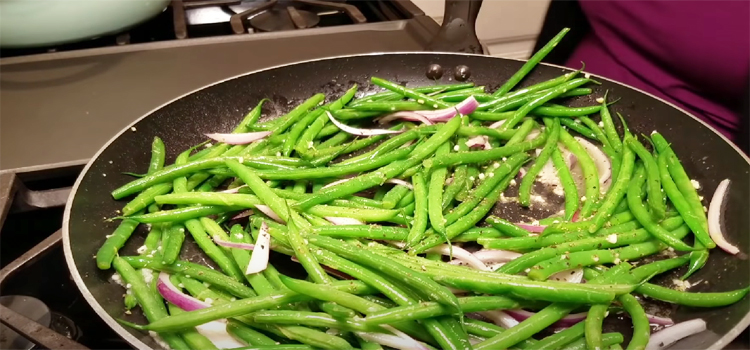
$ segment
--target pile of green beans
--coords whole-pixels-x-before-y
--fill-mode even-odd
[[[166,161],[166,145],[157,136],[152,145],[152,158],[146,174],[111,191],[114,200],[126,200],[119,226],[104,240],[95,262],[102,271],[113,267],[129,289],[124,302],[128,310],[139,305],[149,324],[139,325],[122,321],[133,328],[157,332],[173,349],[214,348],[194,327],[213,320],[227,319],[227,332],[239,341],[257,349],[385,349],[366,334],[402,332],[431,349],[644,349],[651,332],[640,296],[692,307],[721,307],[743,299],[749,289],[707,293],[689,292],[649,283],[652,277],[685,267],[684,281],[701,268],[715,245],[708,233],[704,204],[668,141],[657,132],[638,138],[623,122],[619,130],[609,112],[606,92],[598,105],[572,108],[552,104],[556,99],[592,94],[592,80],[576,71],[530,86],[516,87],[568,32],[566,28],[494,92],[470,83],[407,87],[373,76],[371,82],[386,91],[357,97],[357,85],[338,97],[316,94],[279,118],[260,124],[262,101],[241,120],[233,133],[270,130],[268,138],[245,145],[214,144],[182,151],[171,164]],[[508,188],[517,184],[519,206],[532,207],[537,175],[548,165],[556,170],[566,200],[559,214],[539,219],[546,227],[539,235],[491,211]],[[394,112],[448,109],[471,95],[481,102],[476,112],[429,125],[403,121],[390,129],[404,131],[398,135],[353,137],[331,122],[328,115],[362,129],[372,120]],[[286,254],[299,262],[300,279],[280,273],[274,258],[261,273],[244,274],[254,252],[224,243],[251,244],[267,228],[276,257]],[[163,300],[147,270],[166,273],[189,294],[211,305],[187,312]],[[509,329],[468,317],[470,313],[523,308],[537,313]],[[471,247],[511,254],[512,261],[479,269],[457,264]],[[576,136],[587,137],[600,146],[612,165],[611,186],[601,186],[597,166]],[[635,333],[629,340],[619,333],[602,333],[602,323],[609,310],[623,310],[631,317]],[[575,310],[589,310],[586,321],[544,338],[543,331]],[[137,256],[118,256],[123,245],[147,226],[149,231]],[[215,268],[180,259],[186,244],[195,244]],[[577,156],[583,180],[577,183],[563,156],[567,150]],[[550,279],[583,269],[586,282]],[[469,149],[466,140],[486,137],[488,149]],[[522,180],[516,181],[522,168],[528,169]],[[490,123],[506,121],[496,129]]]

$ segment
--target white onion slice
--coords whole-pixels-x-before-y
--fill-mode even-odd
[[[457,246],[452,247],[453,258],[460,260],[464,262],[468,265],[476,269],[484,271],[489,271],[486,265],[472,254],[466,250],[462,248]],[[438,253],[444,255],[451,255],[451,247],[446,244],[443,244],[430,249],[426,252],[434,253]]]
[[[487,249],[483,249],[473,253],[474,256],[481,261],[486,264],[486,263],[507,262],[515,259],[521,256],[522,254],[515,252],[504,250]]]
[[[727,190],[730,183],[730,179],[725,179],[719,183],[711,200],[707,216],[708,222],[708,229],[710,237],[720,248],[728,253],[735,255],[740,251],[738,247],[730,243],[725,239],[722,227],[722,212],[727,194]]]
[[[270,251],[271,237],[268,231],[268,226],[264,221],[260,228],[258,238],[256,241],[254,250],[249,263],[245,272],[246,275],[257,273],[265,270],[268,266]]]
[[[339,129],[347,133],[358,136],[370,136],[392,134],[396,134],[403,133],[406,129],[398,130],[376,129],[361,129],[349,126],[335,119],[330,112],[326,111],[327,114],[332,123],[336,125]]]
[[[407,341],[403,338],[398,336],[381,333],[369,332],[355,332],[355,334],[365,340],[396,349],[403,350],[428,350],[430,349],[412,338],[409,338],[414,342]]]
[[[470,148],[478,148],[480,147],[486,150],[486,149],[490,149],[492,148],[489,142],[489,140],[488,136],[480,135],[481,136],[476,136],[471,138],[464,143]]]
[[[199,333],[207,338],[219,349],[232,349],[246,346],[231,336],[226,330],[227,322],[213,321],[195,327],[198,332]]]
[[[351,177],[348,177],[343,179],[337,180],[325,185],[326,186],[321,187],[321,189],[325,189],[325,188],[337,185],[348,181],[351,180]]]
[[[607,190],[609,186],[612,172],[610,160],[601,149],[592,143],[582,137],[576,136],[575,138],[584,148],[591,157],[597,168],[599,175],[599,181],[601,188],[602,193]]]
[[[646,350],[659,350],[667,348],[678,341],[689,336],[702,332],[706,329],[706,322],[702,319],[692,319],[694,320],[685,321],[666,328],[653,334],[652,334],[646,347]]]
[[[232,242],[221,239],[220,237],[216,235],[212,237],[214,242],[218,245],[221,246],[229,248],[234,248],[253,251],[255,247],[255,245],[251,243]]]
[[[186,311],[192,311],[205,308],[211,305],[184,293],[171,283],[168,273],[161,272],[158,277],[157,285],[157,289],[163,298],[169,302]]]
[[[507,120],[508,119],[504,119],[495,122],[489,126],[489,128],[494,129],[498,128],[504,124]]]
[[[550,280],[563,281],[573,283],[581,283],[583,279],[583,269],[579,267],[580,268],[576,268],[559,272],[549,277]]]
[[[525,141],[530,141],[534,139],[540,135],[541,131],[537,129],[534,129],[528,134],[524,140]]]
[[[275,221],[281,223],[285,223],[285,221],[278,216],[271,208],[265,205],[259,204],[255,206],[257,207],[256,208],[264,214]]]
[[[365,223],[359,220],[351,218],[343,217],[324,217],[327,221],[331,222],[334,225],[365,225]]]
[[[661,317],[653,315],[647,314],[648,320],[649,318],[649,323],[652,324],[664,326],[670,326],[674,324],[674,322],[671,318]]]
[[[237,214],[230,219],[233,220],[237,220],[242,218],[247,217],[253,214],[253,211],[251,210],[246,210]]]
[[[385,183],[389,183],[399,185],[406,187],[410,189],[413,189],[413,185],[409,182],[400,179],[392,178],[394,179],[389,179],[385,181]]]
[[[214,140],[224,143],[232,145],[242,145],[251,143],[255,141],[260,140],[266,137],[271,134],[271,131],[263,131],[261,132],[237,133],[238,134],[230,133],[214,133],[204,134],[208,137]]]
[[[243,185],[229,189],[227,189],[219,192],[224,193],[229,193],[231,194],[238,193],[241,188],[244,188],[248,186],[246,185],[247,184]]]
[[[508,313],[503,311],[495,310],[491,310],[493,311],[488,311],[478,312],[483,316],[491,320],[495,324],[504,328],[509,329],[521,323],[515,318]]]
[[[382,124],[398,119],[406,120],[411,121],[419,121],[426,125],[433,125],[433,122],[428,118],[423,115],[413,111],[401,111],[393,113],[377,119],[378,122]]]

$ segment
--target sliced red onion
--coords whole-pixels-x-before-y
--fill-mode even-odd
[[[246,345],[233,338],[226,330],[227,323],[220,321],[212,321],[195,327],[198,332],[199,333],[207,338],[219,349],[231,349],[235,348],[246,347]]]
[[[281,223],[285,223],[271,208],[265,205],[258,204],[256,207],[257,209],[275,221]]]
[[[566,316],[559,321],[553,324],[552,327],[556,328],[560,328],[569,327],[578,323],[586,319],[587,315],[587,312],[581,312],[583,313],[570,314]],[[519,321],[525,320],[534,315],[536,313],[521,309],[514,309],[512,310],[505,310],[505,312],[513,317]]]
[[[670,318],[656,316],[647,314],[648,320],[649,318],[649,323],[652,324],[663,326],[670,326],[674,324],[674,321]]]
[[[232,220],[236,220],[247,217],[253,214],[253,211],[251,210],[246,210],[237,214],[230,219]]]
[[[214,133],[204,134],[208,137],[214,140],[224,143],[232,145],[242,145],[251,143],[255,141],[260,140],[266,137],[271,134],[271,131],[261,131],[263,132],[258,132],[240,133],[236,134],[232,133]]]
[[[431,122],[445,122],[456,116],[457,114],[466,115],[473,113],[479,105],[478,101],[472,96],[471,96],[454,106],[439,110],[430,110],[412,111],[408,113],[398,112],[391,114],[379,119],[380,123],[384,123],[396,119],[401,119],[417,121],[422,121],[421,119],[416,117],[415,114],[420,115],[424,117]]]
[[[504,123],[508,120],[504,119],[495,122],[489,126],[489,128],[494,129],[498,128],[504,124]]]
[[[445,109],[429,111],[415,111],[418,113],[423,115],[434,122],[445,122],[453,118],[458,114],[463,115],[467,115],[473,113],[479,105],[479,103],[473,96],[469,96],[468,98],[452,107],[445,108]]]
[[[413,189],[413,185],[409,182],[399,179],[392,178],[394,179],[389,179],[385,181],[385,183],[389,183],[399,185],[406,187],[410,189]]]
[[[351,218],[343,217],[323,217],[334,225],[365,225],[365,223],[359,220]]]
[[[355,334],[365,340],[396,349],[403,350],[428,350],[430,349],[412,338],[409,338],[414,342],[408,342],[403,338],[398,336],[381,333],[367,332],[355,332]]]
[[[417,121],[421,122],[426,125],[433,125],[434,123],[429,119],[423,115],[413,111],[401,111],[392,113],[385,116],[377,119],[378,122],[382,124],[398,119],[410,121]]]
[[[601,191],[606,191],[609,186],[609,181],[611,177],[611,164],[605,153],[598,147],[582,137],[576,136],[575,138],[586,150],[596,165],[599,175],[599,180],[601,187]]]
[[[522,223],[516,223],[515,225],[528,231],[532,233],[539,233],[543,232],[546,228],[548,226],[544,225],[538,225]]]
[[[229,248],[234,248],[246,250],[250,250],[250,251],[254,250],[255,246],[254,244],[248,243],[232,242],[224,240],[217,236],[212,236],[213,240],[217,245]]]
[[[490,271],[484,263],[472,254],[466,250],[462,248],[457,246],[453,246],[452,249],[453,258],[460,260],[464,262],[468,265],[476,269],[484,271]],[[438,253],[444,255],[451,255],[451,247],[446,244],[443,244],[430,249],[426,252],[434,253]]]
[[[487,318],[497,325],[507,329],[509,329],[519,324],[519,320],[510,314],[503,311],[495,310],[487,311],[479,312],[481,315]]]
[[[580,217],[580,211],[578,210],[576,210],[572,216],[571,218],[571,222],[575,222],[579,221]]]
[[[666,328],[653,334],[652,334],[646,347],[646,350],[659,350],[668,348],[673,344],[682,339],[706,330],[706,322],[702,319],[692,319],[694,320],[685,321]]]
[[[247,187],[246,183],[245,185],[240,186],[229,189],[224,190],[219,192],[223,193],[229,193],[231,194],[238,193],[241,188],[243,188]]]
[[[580,268],[576,268],[559,272],[549,277],[550,280],[563,281],[573,283],[581,283],[583,279],[583,269],[579,267]]]
[[[728,253],[735,255],[740,251],[738,247],[728,242],[725,238],[722,228],[722,211],[725,205],[725,200],[727,196],[727,190],[730,183],[730,179],[725,179],[719,183],[711,200],[707,216],[708,222],[708,230],[711,238],[720,248]]]
[[[507,262],[515,259],[521,256],[522,254],[516,252],[504,250],[499,250],[483,249],[473,253],[474,256],[485,264],[490,263],[503,262]]]
[[[209,307],[210,305],[202,301],[184,293],[171,283],[168,273],[161,272],[158,277],[157,285],[157,289],[164,299],[173,304],[186,311],[192,311]]]
[[[490,145],[488,136],[480,135],[481,136],[477,136],[470,138],[472,139],[467,140],[465,144],[470,148],[476,148],[491,149],[491,145]]]
[[[254,249],[249,263],[245,272],[246,275],[257,273],[265,270],[268,266],[270,251],[271,237],[268,231],[268,225],[264,222],[263,222],[259,231],[258,239],[256,241]]]
[[[407,343],[413,345],[415,349],[426,350],[430,350],[428,348],[418,341],[414,339],[408,335],[389,325],[381,325],[382,328],[387,330],[391,332],[402,339]]]
[[[335,119],[330,112],[326,111],[329,118],[338,128],[347,133],[358,136],[370,136],[392,134],[396,134],[403,133],[406,129],[399,130],[377,129],[361,129],[349,126]]]

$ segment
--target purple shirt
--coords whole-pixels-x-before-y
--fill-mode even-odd
[[[580,44],[566,63],[568,67],[579,68],[581,61],[585,62],[587,71],[639,88],[673,103],[707,122],[732,140],[736,137],[735,132],[740,126],[739,117],[732,107],[739,105],[745,91],[750,72],[750,2],[742,0],[736,1],[581,1],[581,6],[591,25],[592,31]]]

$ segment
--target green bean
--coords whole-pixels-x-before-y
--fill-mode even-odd
[[[332,113],[334,117],[338,120],[346,121],[348,120],[367,119],[378,116],[382,114],[382,112],[376,111],[372,111],[349,109],[340,109],[342,110],[333,111]]]
[[[596,138],[602,145],[602,149],[605,149],[615,157],[620,153],[614,150],[609,140],[600,126],[595,122],[591,119],[585,116],[582,116],[576,119],[581,122],[588,128],[593,132]]]
[[[419,105],[426,105],[429,109],[448,108],[452,105],[448,103],[416,91],[388,81],[383,79],[372,76],[370,80],[374,84],[392,91],[409,98],[415,99]]]
[[[511,138],[516,134],[516,130],[510,130],[503,132],[488,127],[470,126],[461,126],[458,132],[459,135],[464,136],[471,137],[475,136],[482,135],[488,136],[500,140],[507,140]]]
[[[326,111],[322,109],[317,109],[307,113],[302,119],[292,125],[290,131],[280,136],[284,136],[283,139],[282,149],[281,153],[285,156],[290,156],[303,132],[322,114]]]
[[[442,235],[445,234],[446,221],[443,215],[442,203],[444,187],[447,174],[447,168],[443,167],[439,168],[433,168],[430,176],[430,180],[428,188],[428,213],[430,223],[433,229]],[[435,154],[435,157],[439,158],[449,153],[451,148],[450,142],[446,142],[439,146]]]
[[[584,323],[585,340],[586,340],[587,348],[593,350],[603,349],[602,332],[602,324],[607,312],[608,312],[609,304],[597,304],[591,306],[588,311],[587,316],[583,323]]]
[[[338,290],[331,286],[312,283],[306,281],[293,279],[285,276],[281,276],[282,282],[291,290],[300,294],[306,295],[319,300],[331,301],[364,314],[369,314],[384,309],[384,307],[355,295]]]
[[[680,279],[685,280],[698,270],[704,266],[709,256],[709,252],[705,249],[700,249],[702,250],[697,250],[690,253],[690,264],[688,270]],[[695,245],[697,249],[699,245],[702,247],[699,242],[696,241]]]
[[[255,273],[253,274],[243,274],[245,278],[256,292],[261,296],[273,293],[275,290],[273,286],[262,273]],[[251,255],[249,251],[242,249],[231,249],[231,254],[241,271],[245,271],[250,260]],[[240,225],[233,225],[230,230],[229,241],[237,243],[251,243],[250,236],[245,233]]]
[[[210,268],[200,265],[183,261],[177,261],[172,264],[164,264],[154,259],[132,256],[122,258],[135,268],[144,268],[171,273],[182,273],[201,281],[209,283],[222,289],[238,297],[249,298],[257,296],[252,290],[238,281]]]
[[[152,142],[151,151],[151,157],[148,169],[148,173],[151,173],[160,169],[163,168],[165,161],[165,157],[166,151],[164,142],[157,136],[155,136]]]
[[[442,316],[435,319],[429,319],[424,321],[424,323],[433,325],[427,329],[429,330],[438,343],[441,349],[449,349],[453,350],[468,349],[473,348],[469,341],[468,336],[458,321],[450,316]]]
[[[148,175],[130,182],[113,191],[112,195],[114,199],[121,199],[132,194],[139,192],[153,185],[173,180],[199,171],[223,166],[228,159],[242,160],[244,164],[256,165],[271,164],[277,164],[287,168],[307,164],[300,160],[295,158],[263,156],[244,157],[240,156],[232,157],[217,157],[198,160],[184,164],[177,164],[165,167],[160,170]]]
[[[373,325],[388,324],[396,322],[401,322],[409,320],[419,320],[444,315],[449,315],[452,311],[443,305],[432,302],[421,302],[417,304],[386,309],[368,314],[362,322]],[[519,303],[512,299],[500,296],[478,296],[474,297],[467,297],[457,298],[464,313],[502,309],[511,309],[519,307]]]
[[[181,331],[181,336],[191,349],[195,349],[218,350],[218,348],[207,338],[194,329],[186,329]],[[179,315],[184,313],[185,311],[171,303],[168,303],[168,307],[170,315]]]
[[[378,327],[369,327],[363,324],[359,321],[348,319],[336,319],[325,313],[288,310],[263,310],[246,315],[255,323],[266,323],[288,325],[299,325],[320,328],[329,328],[340,329],[350,331],[375,331]]]
[[[229,334],[236,338],[238,338],[252,346],[262,346],[266,345],[269,346],[276,345],[275,341],[265,335],[246,326],[240,322],[235,320],[229,319],[227,323],[226,329]]]
[[[441,127],[439,131],[434,134],[424,143],[420,145],[411,153],[407,159],[397,161],[389,164],[375,171],[353,178],[346,182],[323,189],[317,193],[317,196],[308,198],[297,203],[298,208],[305,209],[317,204],[322,203],[358,192],[381,184],[386,180],[394,177],[411,167],[416,165],[429,155],[435,152],[438,146],[450,139],[456,131],[460,125],[461,120],[458,118],[453,118]]]
[[[134,215],[129,217],[117,217],[113,219],[120,219],[138,221],[136,222],[149,224],[179,221],[184,221],[205,216],[224,213],[225,212],[242,210],[243,208],[237,207],[215,206],[190,206],[192,207],[176,208],[177,209],[164,210],[154,213]]]
[[[413,87],[411,89],[417,92],[426,94],[429,93],[451,91],[472,88],[475,83],[467,83],[443,84]],[[391,98],[402,99],[404,95],[390,91],[385,91],[378,93],[363,97],[352,102],[351,105],[361,102],[375,101],[393,99]]]
[[[629,314],[633,324],[633,334],[627,347],[628,350],[641,350],[645,348],[649,340],[651,331],[650,327],[649,320],[643,308],[637,299],[629,294],[621,296],[618,298],[623,307]]]
[[[611,333],[607,333],[602,335],[602,349],[608,348],[613,345],[621,343],[625,340],[621,333],[613,332]],[[561,350],[586,350],[587,348],[585,339],[580,339],[569,344]]]
[[[297,122],[306,112],[319,104],[325,99],[325,94],[319,93],[314,95],[296,107],[284,116],[278,118],[279,120],[278,124],[273,126],[272,135],[278,135],[282,133]]]
[[[572,107],[558,106],[544,106],[544,105],[536,108],[530,112],[531,114],[546,117],[555,117],[560,118],[584,116],[596,113],[600,111],[601,107],[599,106]],[[565,96],[578,95],[583,95],[582,91],[590,93],[591,89],[576,88],[578,89],[573,89],[564,94]]]
[[[542,90],[534,93],[514,95],[510,95],[481,103],[476,109],[480,112],[489,111],[489,113],[501,113],[519,108],[528,102],[537,98],[545,94],[559,86],[559,84],[549,89]],[[556,96],[555,98],[561,98],[584,95],[587,95],[591,93],[591,89],[585,88],[572,88]],[[549,110],[544,105],[540,105],[533,109],[542,108],[542,112],[548,112]],[[570,111],[557,110],[556,112],[562,112],[562,114],[570,114]],[[552,107],[555,109],[559,109],[561,107]],[[563,83],[569,83],[567,81]],[[581,114],[576,114],[577,116]]]
[[[499,231],[493,228],[489,227],[475,227],[467,230],[459,235],[455,237],[450,241],[455,242],[474,242],[481,238],[496,238],[503,237],[503,234]]]
[[[532,233],[528,231],[499,217],[491,215],[484,220],[501,233],[508,236],[515,237],[530,237]]]
[[[122,248],[137,227],[139,223],[138,221],[130,219],[124,219],[118,226],[111,235],[108,236],[105,241],[96,253],[96,259],[97,267],[102,270],[106,270],[110,268],[120,248]]]
[[[700,293],[694,292],[683,292],[648,283],[644,283],[636,288],[635,292],[642,294],[651,298],[675,304],[693,307],[719,307],[734,304],[743,298],[750,290],[748,287],[732,291],[722,292],[704,292]]]
[[[382,200],[383,208],[388,209],[392,209],[397,207],[397,204],[411,191],[408,187],[401,185],[396,185],[390,190],[385,194]]]
[[[380,344],[373,342],[367,341],[358,336],[357,335],[357,340],[361,350],[383,350],[383,348]]]
[[[561,153],[559,148],[555,148],[552,152],[551,158],[563,188],[565,201],[565,214],[564,219],[570,221],[578,209],[579,205],[578,190],[571,173]]]
[[[539,237],[537,243],[550,246],[524,255],[504,265],[496,271],[511,274],[518,273],[534,265],[543,261],[564,255],[568,256],[574,252],[591,251],[595,249],[610,248],[645,242],[652,236],[644,229],[612,235],[586,238],[562,243],[561,241],[569,240],[571,236],[584,236],[586,233],[559,234]],[[683,222],[681,218],[677,217],[668,219],[662,222],[662,226],[667,230],[673,231],[672,234],[677,235],[684,231]],[[529,244],[527,247],[534,247],[535,245],[522,242],[522,244]],[[479,242],[490,244],[489,240]],[[622,256],[620,260],[626,260]],[[491,248],[495,245],[489,245]]]
[[[599,175],[596,166],[586,150],[564,129],[560,133],[560,139],[567,149],[577,157],[583,171],[585,185],[585,196],[581,199],[583,203],[580,212],[580,218],[586,218],[591,214],[594,205],[598,200],[600,195],[599,188]]]
[[[179,256],[180,251],[185,238],[185,227],[181,222],[172,226],[165,232],[166,234],[162,244],[162,255],[161,262],[164,264],[171,264],[175,262]]]
[[[405,241],[410,231],[408,229],[394,226],[366,225],[332,225],[328,226],[324,226],[316,227],[311,230],[311,233],[336,238],[363,238],[375,240],[382,240]]]
[[[421,172],[417,172],[412,178],[412,183],[414,187],[415,203],[415,213],[413,222],[406,238],[406,242],[408,247],[414,246],[424,238],[426,228],[428,221],[428,190]]]
[[[622,151],[623,144],[618,134],[614,124],[610,113],[608,109],[607,101],[607,93],[605,93],[601,106],[600,114],[603,127],[605,133],[611,145],[615,150],[616,152],[621,153]]]
[[[681,216],[686,217],[686,221],[693,231],[697,239],[707,248],[713,249],[716,245],[708,234],[706,216],[699,196],[696,189],[689,178],[676,155],[667,142],[659,133],[652,133],[651,137],[659,153],[659,162],[665,165],[660,164],[660,170],[665,167],[682,197],[677,196],[673,187],[668,190],[672,182],[665,178],[665,174],[661,174],[662,185],[670,200],[674,204]],[[692,215],[688,214],[687,208],[689,208]],[[683,199],[685,203],[678,204],[675,202],[683,202]]]
[[[529,113],[537,107],[538,107],[552,99],[557,97],[571,89],[573,89],[589,82],[591,80],[584,78],[577,78],[561,84],[545,92],[540,94],[527,102],[520,108],[516,112],[511,118],[507,119],[499,129],[501,131],[505,131],[511,129]]]
[[[531,72],[536,65],[544,59],[549,52],[560,42],[570,29],[569,28],[565,28],[547,43],[538,51],[515,73],[497,90],[492,95],[496,97],[501,97],[507,93],[527,75]]]
[[[299,228],[295,220],[287,222],[288,231],[286,236],[295,253],[295,255],[307,272],[311,279],[318,283],[330,283],[330,279],[324,269],[319,264],[315,257],[310,253],[310,249],[307,244],[307,240],[302,238],[304,236],[299,232]]]
[[[362,161],[372,161],[377,157],[388,153],[402,146],[408,142],[416,139],[420,137],[420,134],[429,130],[436,130],[433,128],[419,127],[421,128],[415,128],[393,137],[386,140],[377,147],[371,151],[358,156],[353,157],[331,165],[332,166],[341,166]]]
[[[664,200],[664,195],[662,191],[660,175],[658,165],[650,152],[646,150],[644,146],[633,137],[624,139],[624,144],[637,154],[644,164],[647,175],[647,188],[648,192],[647,201],[655,220],[660,220],[665,217],[666,207]]]
[[[578,120],[568,119],[560,119],[560,123],[564,126],[573,130],[577,132],[583,136],[596,141],[596,136],[592,130],[588,128],[581,124]]]
[[[531,346],[524,348],[526,350],[536,350],[555,349],[559,349],[576,340],[583,336],[585,323],[580,321],[579,323],[546,337],[535,344]]]
[[[112,263],[113,267],[126,283],[130,284],[131,289],[143,311],[144,316],[151,322],[155,322],[168,317],[166,308],[156,293],[152,293],[152,291],[146,284],[139,273],[123,259],[119,257],[115,257]],[[160,333],[160,335],[169,345],[172,349],[191,349],[177,333]]]
[[[280,326],[268,324],[253,323],[252,326],[278,335],[280,338],[284,338],[299,342],[315,349],[328,349],[332,350],[345,349],[353,349],[347,341],[337,336],[333,335],[307,327],[297,326]],[[291,344],[285,344],[283,345],[274,345],[282,350],[288,349]],[[299,347],[291,349],[299,349]]]
[[[227,318],[243,315],[256,311],[267,309],[271,309],[275,307],[303,301],[311,300],[310,298],[290,291],[285,291],[265,296],[249,297],[242,299],[187,312],[185,314],[177,316],[169,316],[153,322],[147,325],[142,325],[128,324],[134,328],[144,330],[150,330],[159,332],[176,330],[188,327],[192,327],[218,319]],[[363,283],[356,281],[341,281],[330,284],[340,290],[348,291],[357,294],[373,292],[372,289]]]
[[[225,252],[216,245],[206,232],[205,226],[201,222],[213,220],[206,218],[199,219],[191,219],[184,222],[185,226],[188,230],[196,243],[203,251],[224,273],[237,280],[243,280],[243,274],[229,255],[225,254]],[[214,228],[221,232],[224,237],[226,236],[222,229],[214,222]],[[212,236],[216,235],[214,230]]]
[[[508,146],[479,151],[463,152],[452,153],[440,158],[431,158],[425,161],[423,165],[427,168],[444,167],[465,164],[472,164],[481,163],[506,157],[522,152],[537,148],[545,143],[547,138],[547,133],[542,133],[532,140],[522,142]]]
[[[218,289],[212,289],[208,287],[209,283],[204,284],[204,283],[192,278],[186,277],[185,275],[171,274],[170,279],[175,286],[184,287],[190,294],[199,299],[204,301],[211,299],[208,303],[223,303],[234,297],[232,295]]]
[[[374,101],[370,102],[364,102],[356,105],[348,106],[353,110],[363,112],[380,112],[379,114],[385,112],[408,111],[417,111],[430,109],[430,106],[414,101]],[[442,101],[438,101],[442,104],[447,103]]]
[[[456,312],[460,313],[460,307],[456,297],[446,289],[425,276],[415,271],[408,269],[381,256],[371,253],[366,250],[359,250],[355,246],[338,241],[334,239],[322,236],[309,236],[311,242],[353,261],[378,270],[396,279],[402,280],[415,287],[421,296],[448,306]]]
[[[324,138],[338,133],[340,134],[340,130],[337,125],[331,124],[327,124],[329,125],[325,125],[315,137],[314,139],[316,140],[320,140]]]
[[[694,249],[671,234],[653,221],[648,211],[642,202],[641,189],[645,182],[645,168],[642,166],[638,166],[635,171],[633,178],[628,189],[627,198],[630,210],[633,215],[644,228],[656,238],[675,249],[683,251],[690,251]]]
[[[460,102],[469,97],[469,96],[486,95],[487,97],[491,96],[489,94],[485,94],[485,86],[479,86],[477,87],[473,87],[457,90],[446,91],[437,93],[429,96],[437,99],[441,99],[447,102]]]
[[[632,260],[653,254],[665,248],[665,245],[656,241],[649,241],[611,250],[600,250],[579,251],[565,255],[565,259],[554,258],[544,262],[540,263],[538,269],[532,269],[528,274],[529,278],[537,280],[542,280],[547,278],[557,272],[580,266],[586,266]],[[685,225],[680,227],[669,234],[678,239],[688,234],[689,230]],[[618,243],[619,239],[620,235],[618,235]]]
[[[124,297],[124,305],[126,310],[130,310],[133,308],[138,304],[137,300],[133,294],[126,294]]]
[[[530,204],[531,189],[535,181],[537,176],[549,159],[553,151],[558,147],[558,143],[560,132],[560,125],[558,119],[551,123],[549,135],[541,152],[528,170],[527,173],[522,180],[518,190],[519,196],[519,202],[523,207],[528,207]]]

